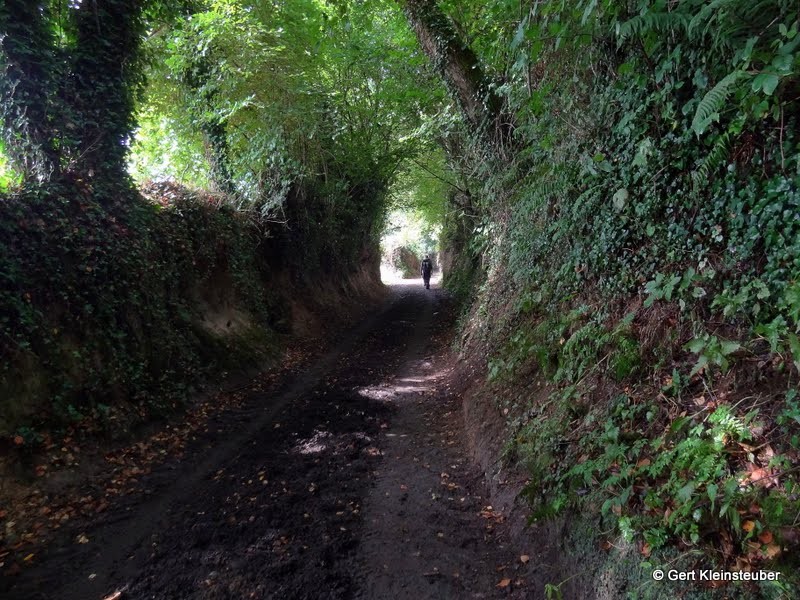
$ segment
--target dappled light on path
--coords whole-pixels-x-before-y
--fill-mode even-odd
[[[410,398],[406,394],[414,394],[421,396],[435,392],[439,384],[448,376],[449,372],[434,367],[428,360],[413,362],[409,367],[418,370],[424,370],[428,373],[424,375],[409,375],[397,378],[391,378],[376,385],[359,389],[358,393],[366,398],[393,403],[401,402]]]
[[[421,394],[433,392],[438,384],[447,374],[442,371],[435,371],[425,376],[408,376],[396,379],[385,381],[376,386],[371,386],[359,389],[358,393],[363,396],[370,399],[389,402],[395,402],[409,399],[403,395],[412,393]],[[423,369],[425,364],[430,368],[432,368],[429,362],[423,362]]]

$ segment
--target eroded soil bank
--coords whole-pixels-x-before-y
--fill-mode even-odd
[[[78,519],[66,526],[17,576],[3,575],[0,590],[9,599],[99,599],[121,590],[123,599],[166,598],[452,598],[529,597],[538,587],[532,579],[526,549],[510,545],[504,515],[487,499],[482,474],[467,457],[460,400],[454,391],[447,350],[454,317],[452,305],[440,289],[424,290],[421,285],[396,286],[387,304],[344,336],[333,349],[300,372],[248,389],[239,408],[221,414],[186,449],[182,457],[171,459],[140,479],[137,492],[122,496],[92,522]]]

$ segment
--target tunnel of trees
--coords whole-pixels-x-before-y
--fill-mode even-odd
[[[646,556],[669,547],[717,547],[723,559],[788,560],[797,541],[800,335],[800,16],[794,0],[300,0],[268,2],[241,0],[5,0],[0,8],[0,433],[13,446],[34,447],[43,430],[83,421],[92,432],[174,411],[206,376],[269,356],[292,327],[296,298],[318,307],[380,293],[380,240],[393,210],[413,215],[439,238],[446,285],[462,305],[461,355],[481,356],[486,374],[484,401],[499,409],[508,426],[505,459],[525,465],[533,483],[525,490],[535,519],[570,511],[596,511]]]

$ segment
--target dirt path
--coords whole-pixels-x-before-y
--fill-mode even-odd
[[[304,372],[266,391],[252,391],[241,409],[215,425],[189,451],[183,461],[169,461],[142,480],[142,493],[121,498],[100,523],[76,523],[39,558],[39,563],[0,587],[6,599],[99,600],[120,589],[123,599],[322,598],[480,598],[526,596],[519,556],[504,543],[502,520],[488,505],[481,478],[464,455],[460,400],[448,392],[450,374],[446,356],[446,343],[453,319],[452,308],[440,289],[425,290],[420,286],[397,286],[385,308],[355,328],[332,350]],[[74,541],[79,532],[85,543]]]

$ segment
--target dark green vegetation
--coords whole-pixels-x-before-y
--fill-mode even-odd
[[[40,428],[120,423],[173,409],[211,371],[241,367],[274,354],[278,334],[291,329],[291,304],[312,308],[339,304],[338,296],[369,294],[378,283],[379,239],[390,203],[389,185],[407,170],[404,160],[430,151],[432,135],[421,126],[445,100],[401,13],[390,3],[339,5],[299,1],[276,7],[242,2],[11,1],[0,8],[3,78],[0,85],[4,129],[0,184],[6,191],[0,203],[1,325],[0,432],[28,446],[37,442]],[[128,170],[145,191],[137,191]]]
[[[2,11],[4,154],[0,162],[0,185],[13,189],[2,202],[2,342],[4,403],[77,419],[131,398],[151,408],[164,403],[163,389],[185,386],[211,359],[200,351],[215,346],[198,333],[198,302],[224,273],[232,304],[246,312],[250,341],[258,346],[287,320],[285,282],[313,294],[319,282],[377,276],[378,240],[391,207],[409,206],[430,225],[443,225],[441,244],[448,283],[465,303],[465,354],[489,358],[487,390],[508,417],[507,458],[528,468],[532,482],[526,490],[535,519],[582,512],[654,562],[663,553],[705,551],[706,559],[723,565],[796,567],[800,406],[797,390],[800,355],[800,35],[796,2],[785,0],[532,1],[426,0],[347,2],[125,2],[117,0],[78,3],[7,1]],[[136,180],[165,178],[211,190],[213,201],[168,201],[169,185],[146,202],[127,179],[125,161]],[[793,574],[767,593],[792,588]]]
[[[508,409],[509,459],[522,461],[533,477],[526,491],[537,519],[575,510],[598,514],[646,557],[665,546],[708,549],[723,564],[790,564],[798,517],[797,471],[800,436],[797,415],[797,367],[800,362],[800,148],[798,144],[800,39],[796,6],[791,2],[684,1],[676,2],[539,2],[512,8],[502,3],[442,2],[439,6],[453,17],[491,83],[486,88],[504,97],[502,110],[487,96],[482,124],[462,146],[460,156],[471,226],[451,226],[446,234],[462,242],[460,256],[469,251],[488,268],[471,313],[472,347],[491,349],[488,372],[498,407]],[[510,122],[514,133],[510,140],[496,134]]]

